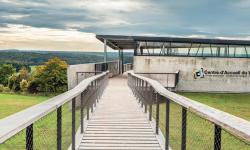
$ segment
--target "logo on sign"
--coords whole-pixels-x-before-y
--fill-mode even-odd
[[[204,78],[205,76],[204,69],[202,68],[198,70],[196,68],[194,71],[194,79],[200,78]]]

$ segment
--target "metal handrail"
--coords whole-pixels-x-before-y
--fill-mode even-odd
[[[34,123],[43,117],[56,110],[62,106],[64,104],[73,100],[78,96],[82,94],[86,90],[88,89],[91,84],[92,86],[94,81],[95,83],[95,87],[99,86],[99,87],[103,85],[97,85],[100,84],[102,78],[108,78],[108,71],[101,74],[100,74],[86,79],[79,83],[77,86],[70,90],[66,92],[52,98],[44,102],[31,107],[22,111],[0,120],[0,144],[4,143],[4,142],[12,137],[21,131]]]
[[[232,134],[249,142],[250,142],[250,122],[241,118],[235,116],[225,112],[219,110],[208,106],[185,97],[169,91],[163,87],[160,83],[152,79],[138,75],[132,72],[128,72],[129,79],[129,83],[128,83],[135,95],[144,99],[147,97],[148,99],[153,98],[154,93],[156,98],[157,99],[153,102],[158,104],[159,106],[160,96],[163,101],[167,102],[172,101],[180,105],[187,111],[187,110],[192,112],[201,117],[211,122],[216,125],[219,129],[224,129]],[[153,90],[152,94],[151,92],[151,97],[145,94],[149,93],[150,96],[150,90]]]

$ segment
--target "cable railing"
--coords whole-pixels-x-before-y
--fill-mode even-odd
[[[233,150],[237,149],[246,150],[250,150],[250,122],[227,113],[197,102],[185,97],[169,91],[163,87],[160,83],[154,80],[129,72],[128,77],[128,84],[134,94],[141,104],[145,108],[145,112],[149,111],[149,120],[152,121],[153,116],[155,119],[155,133],[159,134],[160,128],[165,136],[165,149],[179,149],[184,150],[188,149],[192,150],[209,149],[219,150],[223,149],[228,150]],[[164,110],[163,112],[159,110]]]
[[[84,127],[84,117],[86,112],[87,121],[89,118],[89,113],[90,109],[93,113],[93,108],[99,100],[104,90],[107,85],[108,79],[108,72],[104,72],[100,74],[86,79],[81,82],[74,88],[64,93],[52,98],[47,101],[31,107],[1,120],[0,121],[0,149],[14,149],[23,150],[21,149],[32,150],[34,149],[39,150],[44,150],[42,149],[52,150],[56,149],[58,150],[71,148],[73,150],[75,149],[76,143],[76,132],[79,126],[80,128],[80,132],[83,133]]]

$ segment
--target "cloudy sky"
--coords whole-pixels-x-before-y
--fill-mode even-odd
[[[86,51],[103,49],[103,45],[95,39],[95,34],[151,35],[156,36],[177,36],[196,37],[219,38],[250,39],[250,0],[0,0],[0,49],[49,50],[77,50]]]

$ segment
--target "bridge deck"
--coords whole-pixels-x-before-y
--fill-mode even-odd
[[[97,150],[126,150],[130,149],[137,150],[160,150],[161,148],[159,142],[156,137],[150,123],[140,107],[139,107],[138,103],[127,85],[127,79],[123,76],[118,76],[120,77],[111,78],[108,86],[104,93],[102,98],[98,104],[96,109],[89,121],[78,149],[83,150],[87,149],[89,150],[93,149]]]

